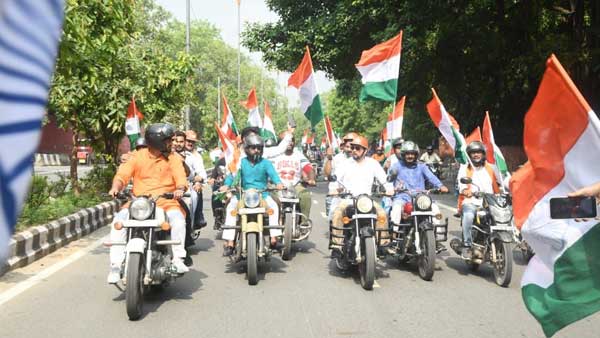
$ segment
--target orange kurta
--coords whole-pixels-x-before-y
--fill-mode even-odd
[[[168,160],[161,156],[155,156],[150,153],[148,149],[142,149],[131,154],[130,159],[119,167],[114,179],[120,181],[125,185],[133,178],[133,194],[136,196],[148,195],[155,196],[175,191],[177,187],[181,187],[185,190],[187,186],[187,179],[181,158],[173,153],[169,155]],[[164,210],[179,209],[183,214],[184,212],[177,200],[159,199],[156,205]]]

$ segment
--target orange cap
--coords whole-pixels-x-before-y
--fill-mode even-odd
[[[367,138],[361,135],[357,135],[350,143],[352,145],[358,145],[366,149],[368,149],[368,142]]]
[[[347,133],[343,138],[344,143],[345,142],[354,140],[355,138],[359,136],[358,134],[354,132],[349,132],[351,133]]]
[[[186,140],[189,141],[198,142],[197,134],[195,131],[191,130],[187,130],[185,133]]]

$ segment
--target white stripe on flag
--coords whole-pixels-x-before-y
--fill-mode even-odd
[[[400,54],[399,54],[389,59],[379,62],[370,64],[366,66],[357,66],[358,71],[362,74],[362,83],[373,82],[382,82],[398,78],[400,65]]]

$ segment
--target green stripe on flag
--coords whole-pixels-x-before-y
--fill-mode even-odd
[[[130,149],[132,152],[135,148],[136,144],[136,141],[142,136],[138,133],[136,134],[127,135],[130,143]]]
[[[505,160],[501,153],[495,152],[494,151],[494,156],[496,164],[496,165],[498,169],[502,175],[506,175],[506,174],[508,171],[507,165]]]
[[[307,119],[311,122],[311,127],[314,129],[315,126],[322,120],[324,116],[320,99],[320,95],[316,95],[311,104],[308,108],[304,114]]]
[[[468,155],[466,152],[466,146],[465,141],[461,134],[457,131],[456,131],[454,127],[451,127],[451,129],[453,136],[455,140],[455,157],[458,163],[465,164],[468,162]]]
[[[262,138],[266,140],[269,139],[271,139],[277,142],[277,136],[270,131],[264,128],[261,128],[260,133]]]
[[[547,289],[534,284],[525,285],[522,289],[522,296],[528,310],[538,321],[547,337],[554,335],[557,331],[574,322],[584,318],[600,310],[600,244],[600,224],[596,224],[556,260],[554,267],[554,281]]]
[[[379,100],[386,101],[395,102],[397,93],[398,78],[382,82],[369,82],[365,83],[361,91],[359,98],[360,102],[363,102],[369,100]]]

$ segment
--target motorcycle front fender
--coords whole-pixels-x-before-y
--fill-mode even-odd
[[[360,235],[362,238],[373,237],[374,235],[374,231],[372,227],[365,226],[360,229]]]
[[[262,225],[257,222],[249,222],[247,223],[246,223],[242,230],[244,233],[255,232],[260,234],[261,232],[262,234],[263,229]]]
[[[492,232],[492,234],[490,236],[490,240],[492,240],[492,241],[497,239],[503,242],[508,243],[512,243],[513,241],[513,235],[505,231],[499,231],[497,232]]]
[[[434,228],[433,223],[428,220],[424,220],[419,223],[419,229],[420,231],[433,230]]]
[[[133,238],[127,243],[126,248],[126,252],[129,253],[135,252],[140,253],[144,253],[146,249],[146,242],[144,239],[140,238]]]

